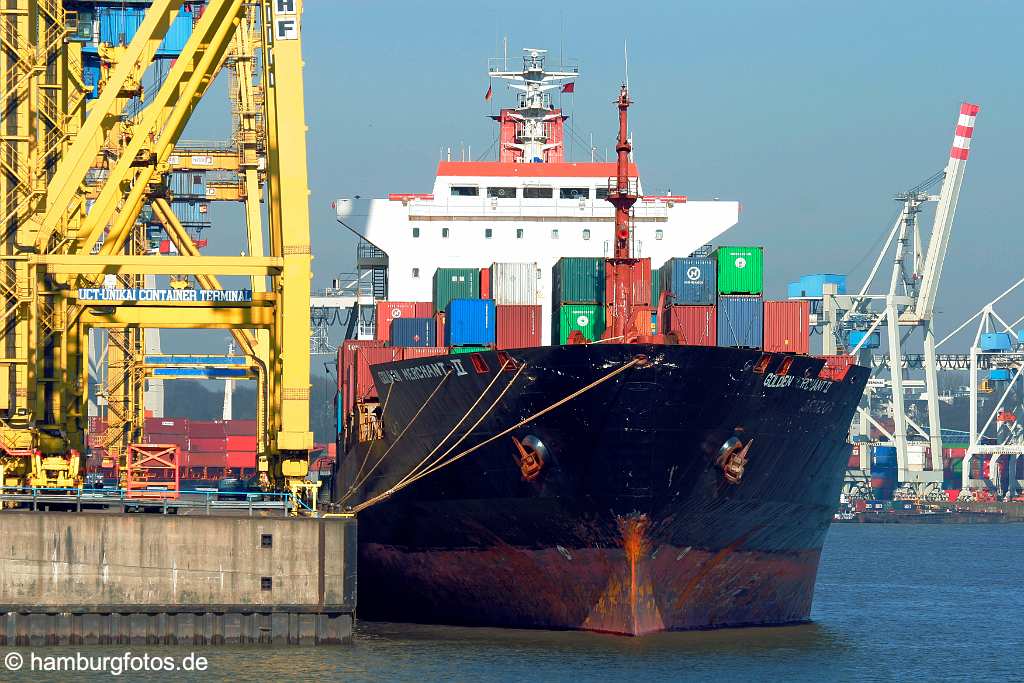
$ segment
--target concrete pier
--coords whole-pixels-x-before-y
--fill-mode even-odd
[[[106,514],[0,511],[0,645],[73,644],[211,644],[258,643],[331,644],[351,639],[356,589],[356,523],[347,517],[327,519],[139,514]]]

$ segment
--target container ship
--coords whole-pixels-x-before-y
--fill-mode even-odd
[[[626,86],[619,91],[615,163],[565,161],[565,114],[552,104],[551,93],[573,91],[576,68],[546,68],[544,50],[527,50],[521,71],[492,63],[488,75],[517,91],[516,106],[499,110],[498,160],[485,162],[440,161],[432,193],[336,201],[339,220],[371,247],[375,280],[385,284],[387,300],[375,301],[372,338],[347,340],[339,349],[338,454],[332,489],[334,505],[359,514],[359,611],[363,619],[550,629],[579,629],[633,636],[659,631],[798,622],[808,619],[821,547],[836,508],[850,451],[846,433],[869,373],[845,357],[809,357],[806,304],[763,301],[763,250],[758,247],[703,247],[738,220],[737,202],[695,202],[680,194],[644,195],[631,154]]]

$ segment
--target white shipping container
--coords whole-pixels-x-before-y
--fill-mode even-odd
[[[908,466],[922,466],[925,464],[926,458],[930,450],[926,444],[920,444],[910,443],[907,447]]]
[[[536,305],[541,303],[539,296],[539,286],[540,270],[536,262],[532,263],[493,263],[490,270],[491,284],[491,295],[497,305]]]

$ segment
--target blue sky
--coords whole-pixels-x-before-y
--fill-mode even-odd
[[[495,126],[485,115],[510,99],[498,85],[492,103],[484,103],[486,58],[499,54],[502,36],[508,35],[510,56],[524,47],[544,47],[580,61],[581,73],[574,98],[563,101],[581,138],[593,133],[598,148],[611,144],[616,121],[611,103],[623,75],[622,42],[628,39],[636,157],[646,186],[700,198],[737,199],[744,205],[740,224],[721,238],[721,243],[766,245],[767,296],[783,298],[786,282],[809,272],[847,272],[858,286],[874,258],[872,249],[899,209],[892,196],[944,167],[960,101],[968,100],[982,105],[939,296],[940,330],[948,329],[1020,276],[1024,244],[1018,197],[1024,153],[1024,97],[1018,83],[1024,2],[988,2],[668,2],[627,3],[626,19],[615,2],[547,3],[534,23],[526,22],[533,6],[491,2],[371,2],[307,0],[303,25],[315,284],[326,285],[334,273],[351,269],[352,245],[334,221],[330,203],[334,197],[430,191],[440,147],[470,145],[476,158],[494,142]],[[218,104],[205,104],[186,137],[206,137],[228,127]],[[213,230],[211,250],[237,251],[240,234],[231,219]]]

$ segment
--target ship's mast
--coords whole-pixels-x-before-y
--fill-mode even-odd
[[[614,187],[609,187],[607,200],[615,206],[615,236],[614,259],[631,259],[631,209],[637,199],[636,185],[630,186],[629,177],[629,161],[631,149],[628,133],[627,110],[631,103],[626,85],[622,85],[617,103],[619,114],[619,129],[616,147],[617,157],[617,174]]]
[[[635,324],[636,305],[640,303],[637,298],[634,267],[638,261],[631,255],[632,227],[632,208],[638,198],[636,178],[631,181],[629,170],[631,146],[628,133],[628,109],[631,103],[627,85],[623,84],[616,102],[619,114],[619,130],[616,144],[617,160],[616,177],[609,178],[607,199],[615,208],[615,228],[613,256],[606,261],[606,320],[605,339],[627,342],[644,333]]]
[[[561,66],[550,71],[545,67],[546,49],[524,48],[523,69],[515,71],[507,70],[507,57],[503,66],[501,60],[489,60],[488,76],[506,81],[510,88],[519,91],[517,107],[507,111],[509,120],[515,123],[515,133],[511,140],[503,140],[503,146],[514,151],[516,162],[546,162],[554,152],[559,160],[564,156],[561,136],[553,134],[552,122],[561,120],[563,116],[560,110],[553,108],[549,91],[562,88],[578,76],[578,68]]]

